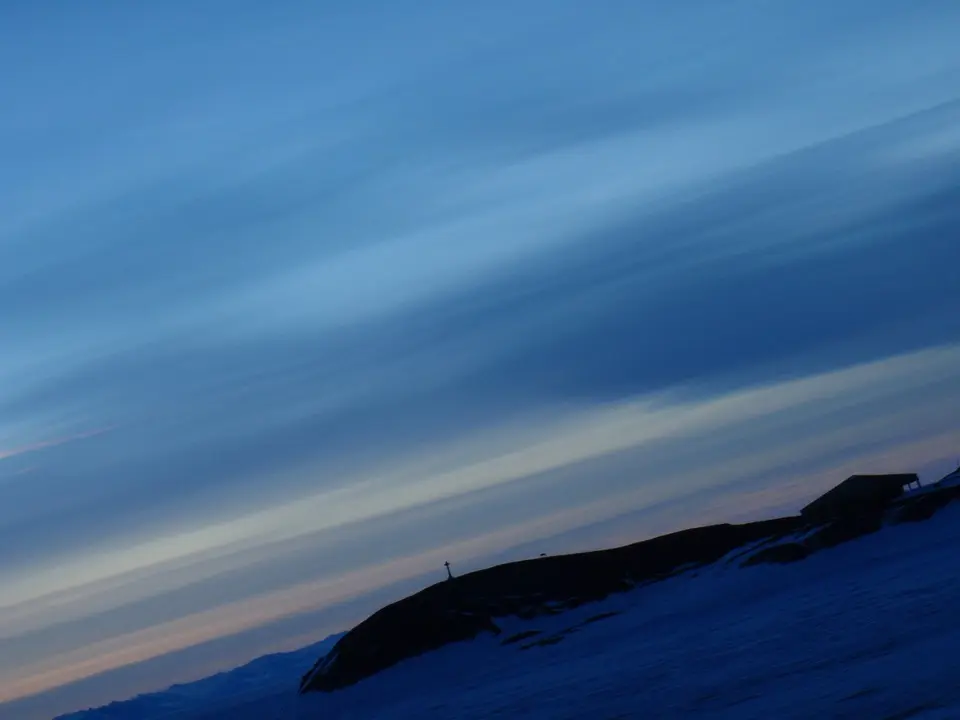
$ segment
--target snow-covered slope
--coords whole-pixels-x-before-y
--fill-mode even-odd
[[[295,694],[297,681],[317,657],[317,650],[260,660],[262,676],[285,680],[242,695],[230,689],[231,674],[222,675],[219,688],[195,693],[183,685],[177,692],[203,702],[175,710],[169,703],[170,692],[141,698],[140,705],[114,704],[112,714],[81,713],[73,718],[171,718],[251,720],[325,718],[697,718],[960,718],[960,684],[954,659],[960,643],[960,503],[954,502],[924,522],[898,524],[815,554],[799,562],[741,567],[750,549],[739,550],[717,563],[567,611],[528,620],[503,618],[499,637],[487,634],[410,659],[347,688],[331,693]]]
[[[175,685],[161,692],[146,694],[98,708],[62,716],[57,720],[150,720],[162,718],[173,720],[200,720],[206,718],[228,718],[239,717],[237,708],[242,708],[243,717],[287,717],[283,709],[290,707],[296,693],[299,677],[318,655],[329,651],[342,634],[337,634],[304,648],[292,652],[267,655],[238,668],[211,676],[195,682]]]

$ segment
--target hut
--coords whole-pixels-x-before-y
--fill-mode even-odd
[[[885,475],[854,475],[815,500],[802,509],[801,513],[804,518],[813,522],[824,522],[850,516],[881,511],[904,494],[904,488],[921,486],[917,474],[887,474]]]

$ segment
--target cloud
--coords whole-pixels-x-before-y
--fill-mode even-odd
[[[105,427],[65,436],[37,442],[27,446],[16,447],[6,450],[0,450],[0,461],[10,458],[37,452],[81,440],[98,436],[108,432],[114,428]]]
[[[800,479],[855,458],[874,458],[882,441],[911,458],[941,451],[950,430],[944,403],[960,329],[960,297],[945,269],[957,266],[956,86],[955,5],[944,2],[765,3],[613,4],[601,15],[576,2],[538,2],[519,13],[505,3],[403,9],[377,2],[343,8],[233,6],[220,17],[173,5],[48,17],[20,7],[0,31],[0,59],[25,70],[0,90],[0,154],[8,159],[0,173],[0,420],[7,456],[0,486],[0,623],[7,646],[47,678],[62,677],[52,657],[86,645],[114,659],[70,655],[91,669],[115,663],[112,632],[145,657],[157,648],[148,629],[307,583],[406,558],[517,528],[516,543],[635,512],[647,530],[735,507],[734,497],[760,506],[801,495]],[[51,443],[98,427],[116,429],[81,442]]]
[[[66,552],[95,553],[98,548],[172,536],[200,524],[211,535],[238,515],[316,492],[357,493],[351,482],[380,467],[495,426],[680,386],[695,397],[721,389],[811,372],[949,341],[957,336],[957,296],[948,283],[935,295],[926,291],[940,268],[955,265],[958,249],[947,239],[958,222],[949,176],[932,169],[906,191],[871,194],[888,180],[862,168],[887,141],[945,126],[956,114],[954,105],[933,113],[790,155],[734,177],[704,195],[595,227],[563,248],[514,262],[509,273],[476,281],[364,323],[326,333],[288,328],[236,336],[218,334],[131,348],[67,371],[54,381],[10,393],[3,403],[9,415],[54,414],[65,405],[83,407],[87,416],[122,425],[109,440],[45,453],[43,470],[24,485],[5,486],[7,517],[0,531],[20,539],[7,564],[32,569]],[[394,478],[380,485],[369,506],[409,505],[406,486]],[[845,204],[852,191],[865,199],[852,215]],[[153,553],[130,559],[149,567]]]
[[[514,426],[448,449],[438,468],[436,454],[369,478],[353,478],[341,488],[283,503],[216,525],[207,525],[173,536],[60,560],[54,565],[3,578],[2,603],[6,639],[38,630],[51,621],[81,617],[196,583],[199,578],[243,569],[241,552],[269,545],[274,562],[285,542],[302,538],[311,551],[314,564],[333,550],[346,561],[339,567],[327,565],[330,575],[211,608],[106,641],[115,651],[100,653],[96,643],[58,657],[53,666],[83,656],[71,670],[36,670],[35,687],[104,670],[203,640],[188,628],[214,628],[207,615],[229,625],[231,632],[358,595],[373,586],[355,586],[350,577],[401,579],[428,569],[429,559],[460,550],[465,562],[524,540],[570,529],[662,503],[709,494],[726,498],[706,514],[716,521],[734,505],[739,513],[761,513],[769,503],[801,495],[801,487],[777,495],[785,480],[773,478],[779,468],[807,465],[808,471],[792,471],[785,477],[806,478],[821,457],[836,472],[838,456],[871,457],[879,446],[903,460],[921,455],[914,447],[942,452],[958,439],[955,432],[942,432],[951,414],[950,394],[960,380],[957,347],[946,347],[693,402],[654,396],[575,412],[517,430]],[[437,538],[423,537],[403,556],[349,571],[359,556],[348,548],[377,526],[414,511],[428,516],[486,515],[486,527],[504,527],[464,537],[451,527],[442,551],[429,550]],[[510,486],[530,483],[525,513],[511,517],[482,511],[503,486],[511,506]],[[593,499],[582,503],[569,482],[582,486],[589,475]],[[346,595],[326,596],[343,572]],[[763,492],[729,488],[751,478]],[[620,474],[628,468],[643,468],[645,478]],[[684,456],[680,448],[691,443],[697,456]],[[544,492],[544,478],[553,488]]]

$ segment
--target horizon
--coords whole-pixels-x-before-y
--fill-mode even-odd
[[[681,528],[791,513],[853,473],[918,472],[925,485],[956,469],[960,451],[960,286],[951,275],[960,264],[960,52],[949,29],[960,23],[960,6],[946,2],[734,2],[661,8],[652,3],[613,3],[603,14],[571,1],[535,0],[519,11],[499,0],[477,8],[293,2],[279,7],[212,1],[132,8],[96,4],[54,10],[16,2],[0,11],[0,60],[17,69],[0,84],[0,265],[0,718],[41,718],[157,690],[321,640],[434,578],[525,557],[625,544]]]

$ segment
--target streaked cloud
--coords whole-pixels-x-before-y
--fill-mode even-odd
[[[380,585],[419,575],[453,556],[465,568],[519,544],[678,501],[705,505],[702,511],[666,514],[651,525],[666,530],[695,519],[706,522],[763,515],[767,510],[802,499],[850,468],[898,468],[949,452],[960,439],[960,431],[934,432],[952,417],[952,393],[960,387],[960,348],[946,347],[693,401],[659,395],[589,408],[476,437],[381,475],[347,480],[343,488],[281,504],[226,522],[138,545],[117,548],[2,580],[3,634],[8,640],[48,625],[104,612],[158,593],[182,592],[202,578],[243,571],[254,550],[267,548],[266,556],[294,558],[308,547],[315,570],[299,569],[308,576],[324,566],[330,553],[350,556],[351,545],[362,544],[371,521],[388,524],[415,512],[419,519],[453,516],[497,500],[499,489],[529,495],[525,513],[502,519],[492,513],[484,524],[495,529],[474,534],[440,529],[440,550],[430,540],[399,556],[351,570],[348,562],[313,579],[156,623],[34,663],[20,663],[9,669],[5,689],[8,698],[41,690],[296,614],[358,597]],[[594,485],[590,501],[563,487],[570,483]],[[561,505],[536,506],[546,493]],[[694,458],[682,452],[687,445],[699,448]],[[714,437],[718,441],[704,446],[703,437]]]
[[[33,453],[50,448],[96,436],[109,431],[112,428],[102,428],[51,439],[36,442],[18,447],[13,447],[9,449],[0,450],[0,461],[22,455]]]
[[[403,8],[380,1],[341,8],[247,3],[63,8],[54,14],[23,4],[2,11],[0,64],[18,69],[0,87],[0,297],[0,687],[7,698],[166,653],[186,653],[206,639],[289,620],[302,638],[317,620],[361,611],[389,583],[413,582],[437,563],[439,546],[466,565],[494,561],[542,541],[558,549],[790,507],[849,468],[935,465],[952,453],[960,292],[949,273],[960,261],[958,52],[954,36],[960,9],[951,2],[701,2],[672,6],[615,1],[601,13],[579,2],[536,0],[521,11],[498,0],[471,8],[439,3]]]

